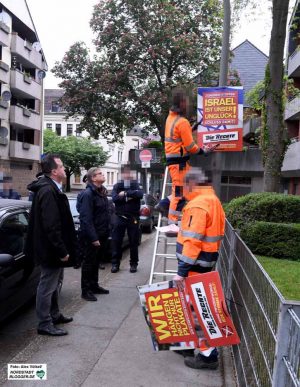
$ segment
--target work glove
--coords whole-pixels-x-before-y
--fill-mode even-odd
[[[212,146],[203,146],[203,151],[204,155],[207,155],[213,152],[220,144],[218,144],[220,143],[216,144]]]

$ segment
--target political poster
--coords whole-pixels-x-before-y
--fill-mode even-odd
[[[190,277],[185,280],[185,290],[182,291],[175,287],[172,280],[149,285],[139,286],[138,289],[145,318],[150,331],[153,345],[156,351],[165,350],[176,350],[198,348],[202,348],[204,342],[209,346],[220,346],[238,344],[239,338],[236,331],[227,309],[218,272],[211,272],[209,273],[201,274]]]
[[[173,281],[166,281],[150,285],[138,286],[139,295],[145,319],[150,331],[153,346],[156,351],[164,350],[189,349],[196,348],[199,344],[199,339],[195,329],[193,320],[188,302],[187,296],[184,292],[180,291],[173,285]]]
[[[241,151],[243,144],[243,87],[211,87],[209,88],[198,88],[197,111],[199,125],[197,134],[199,146],[211,146],[219,144],[217,151]]]
[[[228,312],[219,274],[216,270],[211,272],[188,277],[185,282],[186,290],[189,295],[200,325],[209,345],[213,347],[238,344],[240,340],[233,323]]]

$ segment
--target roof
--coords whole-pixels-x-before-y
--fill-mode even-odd
[[[264,79],[265,73],[265,69],[268,62],[268,56],[265,54],[249,41],[246,40],[232,50],[233,56],[230,65],[229,64],[231,70],[235,70],[238,72],[242,85],[243,85],[245,94],[250,90],[260,81]]]
[[[29,201],[22,200],[8,199],[4,199],[0,198],[0,209],[14,207],[31,207],[31,202]]]

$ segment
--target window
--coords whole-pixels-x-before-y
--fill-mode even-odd
[[[115,184],[114,183],[114,172],[111,172],[111,185]]]
[[[61,124],[57,124],[55,125],[56,133],[59,137],[60,135],[61,137]]]
[[[51,129],[52,131],[52,123],[46,123],[46,127],[47,129]]]
[[[75,184],[80,184],[81,182],[81,175],[79,174],[75,174],[74,181],[75,179]]]
[[[118,162],[122,162],[122,151],[118,151]]]
[[[107,172],[107,184],[110,185],[110,172]]]
[[[73,124],[67,124],[67,136],[71,136],[73,133]]]
[[[18,214],[10,215],[4,220],[0,228],[0,254],[10,254],[15,256],[23,252],[26,237],[28,228],[28,224],[27,215],[24,213],[20,213]]]
[[[52,101],[51,106],[51,112],[60,112],[61,110],[61,109],[60,105],[58,101]]]
[[[79,137],[81,136],[81,132],[82,132],[80,128],[80,124],[76,124],[76,136]]]

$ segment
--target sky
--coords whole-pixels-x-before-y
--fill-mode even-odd
[[[37,0],[27,0],[28,5],[44,52],[49,69],[50,70],[56,61],[61,61],[65,53],[74,42],[79,41],[85,41],[91,47],[93,36],[89,24],[92,15],[93,7],[98,1],[94,0],[53,0],[49,1]],[[264,4],[250,14],[242,16],[240,20],[240,26],[233,35],[231,47],[232,49],[247,39],[265,53],[268,55],[271,26],[271,15],[267,5],[268,2],[263,1]],[[59,82],[49,70],[45,79],[45,88],[57,88]]]

